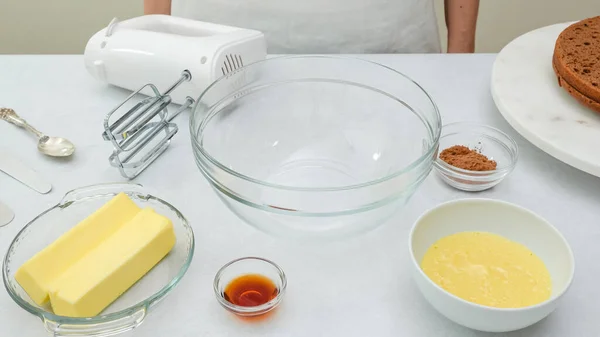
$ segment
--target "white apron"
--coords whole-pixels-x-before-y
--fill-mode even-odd
[[[432,0],[172,0],[172,15],[204,21],[258,30],[265,34],[269,53],[274,54],[397,53],[438,53],[441,49],[436,18]]]

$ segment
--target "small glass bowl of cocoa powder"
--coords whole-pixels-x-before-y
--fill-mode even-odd
[[[440,152],[434,163],[434,167],[441,179],[451,186],[464,191],[480,191],[488,189],[500,183],[515,167],[518,157],[518,148],[516,142],[509,136],[503,132],[493,127],[467,122],[450,123],[443,126],[440,141]]]

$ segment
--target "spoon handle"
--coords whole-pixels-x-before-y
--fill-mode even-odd
[[[27,130],[34,134],[39,138],[43,137],[45,135],[39,131],[35,128],[26,122],[26,120],[20,117],[13,109],[7,108],[0,108],[0,118],[10,123]]]

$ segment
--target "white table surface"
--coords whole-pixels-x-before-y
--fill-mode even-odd
[[[516,139],[521,153],[516,170],[502,183],[491,190],[476,195],[452,190],[432,174],[419,189],[404,210],[379,229],[350,240],[322,245],[302,245],[282,241],[257,231],[230,213],[212,191],[193,161],[187,125],[187,113],[177,118],[181,128],[168,151],[136,180],[179,208],[190,221],[196,235],[196,253],[189,271],[178,287],[141,326],[127,335],[180,337],[195,336],[455,336],[490,336],[458,326],[441,316],[424,301],[410,277],[407,236],[413,222],[423,211],[447,200],[466,197],[489,197],[513,202],[537,212],[559,228],[571,244],[576,260],[576,275],[571,288],[556,311],[543,321],[527,329],[499,336],[598,336],[600,313],[600,243],[600,179],[579,171],[556,160],[532,146],[511,129],[494,106],[489,87],[493,55],[383,55],[368,57],[406,73],[427,89],[440,108],[444,123],[465,120],[483,122],[504,130]],[[77,145],[77,154],[70,160],[53,160],[36,153],[35,141],[24,132],[6,123],[0,123],[0,150],[8,150],[45,175],[55,187],[51,193],[42,196],[0,173],[0,199],[16,212],[15,221],[0,230],[0,251],[4,254],[12,238],[34,216],[58,202],[67,190],[86,185],[125,180],[106,162],[112,148],[101,137],[104,114],[127,96],[127,92],[95,81],[86,73],[81,56],[0,56],[0,106],[12,107],[33,124],[49,134],[67,137]],[[246,255],[258,255],[273,259],[285,269],[289,279],[288,292],[281,307],[265,321],[252,324],[240,321],[222,309],[213,297],[212,282],[216,270],[229,260]],[[45,336],[41,321],[17,306],[2,289],[0,293],[0,336]]]

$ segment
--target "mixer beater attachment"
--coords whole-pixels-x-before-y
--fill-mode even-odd
[[[183,104],[173,113],[168,113],[168,106],[172,101],[170,95],[178,86],[187,81],[191,81],[191,73],[185,69],[178,80],[162,94],[158,90],[155,85],[148,83],[133,93],[122,103],[108,113],[104,120],[104,127],[103,138],[113,144],[114,150],[109,159],[111,166],[118,168],[122,176],[128,179],[132,179],[136,177],[167,149],[172,137],[178,132],[178,126],[171,121],[194,103],[194,99],[188,96]],[[152,94],[135,104],[135,98],[142,92]]]

